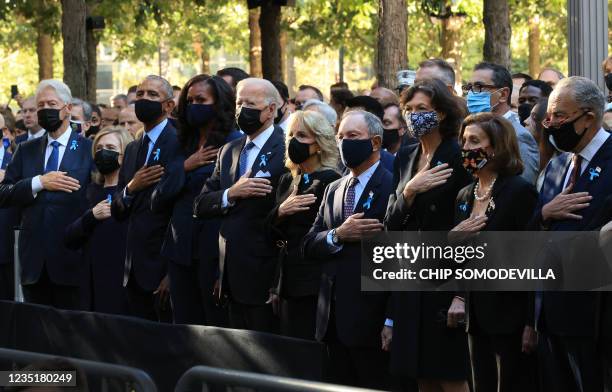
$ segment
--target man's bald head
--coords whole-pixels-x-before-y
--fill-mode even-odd
[[[375,98],[384,107],[390,104],[399,104],[398,96],[391,90],[387,88],[383,87],[378,87],[371,91],[370,97]]]

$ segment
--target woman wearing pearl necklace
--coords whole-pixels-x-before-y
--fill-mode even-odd
[[[520,156],[516,134],[510,122],[499,116],[487,112],[467,117],[461,126],[460,139],[465,168],[474,176],[474,181],[459,192],[456,203],[455,216],[457,225],[452,231],[522,231],[531,217],[537,202],[537,194],[534,187],[520,177],[523,167]],[[466,303],[467,328],[474,385],[474,392],[485,391],[530,391],[536,389],[536,359],[534,353],[536,338],[534,327],[534,295],[527,292],[473,292],[467,294]]]

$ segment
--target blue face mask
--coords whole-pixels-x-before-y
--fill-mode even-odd
[[[370,139],[341,139],[338,144],[341,158],[344,165],[349,168],[353,168],[357,167],[368,159],[371,155],[373,151],[373,146]]]
[[[186,117],[187,123],[192,127],[199,128],[208,124],[215,116],[215,110],[213,104],[187,104]]]
[[[481,93],[476,93],[471,90],[467,93],[467,105],[469,113],[473,114],[478,113],[486,112],[490,112],[492,108],[490,102],[491,96],[491,92],[485,91],[479,92]]]

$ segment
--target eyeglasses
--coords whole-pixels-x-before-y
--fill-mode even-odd
[[[473,84],[471,83],[466,84],[462,86],[462,90],[466,95],[469,91],[473,91],[474,93],[478,93],[482,92],[483,89],[491,89],[496,88],[498,87],[494,85],[484,84],[478,82]]]
[[[579,112],[577,111],[570,114],[563,116],[559,116],[555,115],[556,119],[558,119],[558,121],[554,122],[552,120],[552,115],[547,114],[546,118],[542,121],[542,125],[544,128],[548,128],[554,125],[554,126],[558,126],[563,124],[569,121],[570,118]],[[584,116],[589,111],[587,110],[582,109],[582,113],[579,116],[572,120],[572,122],[577,120]]]

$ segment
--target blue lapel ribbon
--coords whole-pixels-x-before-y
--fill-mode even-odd
[[[370,191],[368,195],[368,196],[367,200],[363,203],[363,207],[365,210],[369,210],[371,207],[371,203],[374,195],[373,191]]]
[[[467,202],[465,202],[459,205],[459,209],[464,212],[468,211],[467,210],[468,205]]]
[[[590,174],[589,180],[592,181],[596,178],[600,176],[599,170],[599,171],[594,168],[590,168],[589,171],[589,176]],[[599,167],[597,168],[598,170],[599,168]]]
[[[153,156],[153,161],[159,161],[160,153],[160,148],[157,148],[154,153]]]
[[[75,151],[76,151],[77,147],[78,147],[77,140],[72,140],[70,147],[70,150]]]
[[[112,196],[113,195],[109,194],[108,193],[106,201],[110,204],[111,202],[112,204]]]
[[[308,173],[304,173],[303,177],[304,181],[305,186],[306,185],[309,184],[310,180],[309,178],[309,174]]]
[[[263,154],[261,154],[260,157],[260,165],[259,163],[260,168],[263,167],[265,167],[267,165],[266,156]]]

